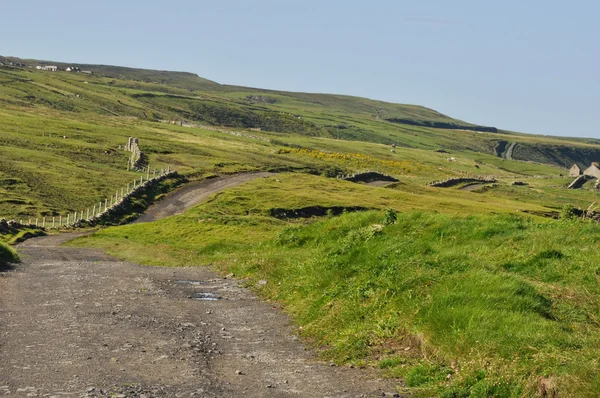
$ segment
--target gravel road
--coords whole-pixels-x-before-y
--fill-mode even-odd
[[[256,172],[252,173],[242,173],[233,175],[225,176],[189,183],[173,192],[152,206],[141,216],[133,223],[156,221],[158,219],[183,213],[186,210],[208,199],[211,195],[229,188],[260,178],[265,178],[276,175],[275,173],[263,172]]]
[[[0,274],[0,396],[63,397],[369,397],[392,396],[401,381],[377,379],[373,370],[331,366],[315,359],[315,354],[298,340],[287,316],[269,304],[261,301],[234,279],[220,277],[204,266],[184,268],[151,267],[120,261],[94,249],[60,247],[62,243],[79,235],[69,234],[31,239],[17,246],[23,261],[11,270]],[[193,199],[182,201],[188,205],[207,192],[206,185],[197,184],[197,191],[186,187],[178,192]],[[165,216],[165,208],[157,210],[153,217]]]

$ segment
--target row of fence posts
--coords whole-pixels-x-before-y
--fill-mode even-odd
[[[77,222],[89,220],[103,213],[120,202],[127,196],[143,185],[143,183],[168,174],[172,171],[169,167],[159,170],[154,169],[151,173],[150,167],[146,167],[145,174],[146,179],[144,181],[144,173],[139,179],[135,179],[132,183],[128,183],[126,188],[117,189],[114,195],[101,201],[97,204],[77,212],[69,213],[65,216],[61,215],[58,216],[29,219],[26,225],[33,225],[44,228],[56,228],[67,227],[76,224]],[[23,225],[23,219],[21,219],[19,224]]]

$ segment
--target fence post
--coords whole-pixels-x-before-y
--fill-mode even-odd
[[[124,188],[121,188],[121,198],[124,198]]]
[[[38,218],[36,218],[35,221],[35,226],[38,227]]]
[[[55,216],[53,216],[52,219],[52,228],[55,228]]]
[[[67,214],[66,226],[68,226],[70,223],[70,213]]]
[[[73,222],[74,224],[77,220],[77,211],[74,212]]]
[[[143,181],[143,174],[140,178],[140,185],[142,185]]]
[[[62,227],[62,215],[59,215],[59,227]]]
[[[153,179],[156,178],[156,170],[154,167],[153,172]]]
[[[88,206],[87,211],[87,215],[86,219],[89,220],[90,218],[90,209]]]
[[[150,170],[149,165],[147,168],[147,180],[149,180]]]
[[[42,227],[45,228],[46,224],[46,217],[43,217],[42,223]]]
[[[104,210],[106,211],[108,207],[107,208],[108,199],[105,199],[104,207],[105,209]]]

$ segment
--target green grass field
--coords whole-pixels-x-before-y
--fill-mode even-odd
[[[279,171],[278,175],[254,181],[220,193],[182,215],[152,223],[106,228],[70,244],[105,249],[114,255],[147,265],[202,266],[210,264],[222,273],[233,273],[253,287],[258,279],[269,281],[256,292],[266,299],[280,303],[291,316],[306,342],[319,348],[322,356],[337,363],[379,367],[383,375],[403,377],[414,394],[454,397],[526,397],[539,395],[541,386],[565,396],[592,397],[599,389],[600,295],[597,247],[600,229],[595,222],[557,218],[566,204],[587,209],[599,200],[592,183],[579,190],[567,190],[566,165],[600,160],[600,143],[596,140],[538,136],[503,131],[477,132],[466,129],[474,126],[420,106],[392,104],[349,96],[282,92],[221,85],[191,74],[88,65],[80,65],[92,75],[0,66],[0,217],[24,219],[63,215],[92,206],[142,175],[127,169],[128,153],[121,149],[129,137],[137,137],[152,169],[171,166],[185,179],[198,180],[209,176],[259,170]],[[372,169],[396,177],[400,181],[383,188],[339,180],[338,175]],[[429,187],[428,183],[449,178],[492,176],[496,181],[469,189]],[[281,215],[317,206],[326,209],[348,208],[362,211],[308,218],[286,218]],[[0,261],[14,260],[14,252],[0,243]],[[509,144],[514,142],[513,160],[502,159]],[[426,127],[436,123],[466,127],[462,129]],[[393,123],[387,119],[407,119],[413,124]],[[13,234],[0,240],[10,243],[19,237]]]

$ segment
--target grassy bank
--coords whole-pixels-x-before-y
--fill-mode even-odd
[[[0,270],[6,267],[9,263],[13,263],[18,261],[18,256],[15,250],[13,249],[5,243],[0,241]]]
[[[321,349],[324,357],[341,364],[376,365],[389,375],[403,377],[412,391],[449,396],[533,396],[541,389],[560,391],[565,396],[592,396],[600,387],[597,359],[600,355],[600,294],[597,244],[600,239],[600,228],[597,224],[568,221],[535,220],[511,214],[491,214],[480,209],[479,215],[447,214],[404,208],[392,225],[384,210],[343,214],[338,217],[324,217],[318,220],[280,220],[267,215],[274,205],[293,207],[306,204],[336,205],[335,188],[323,194],[315,176],[312,185],[302,180],[303,191],[286,190],[286,176],[264,180],[259,188],[252,183],[225,192],[185,214],[153,223],[110,228],[73,244],[106,248],[112,253],[142,263],[160,265],[209,265],[247,280],[252,287],[260,278],[269,282],[257,291],[265,298],[281,303],[298,324],[301,335]],[[362,193],[374,207],[385,208],[394,192],[355,185],[340,192],[340,201],[358,203]],[[376,191],[384,191],[388,202],[378,203]]]

